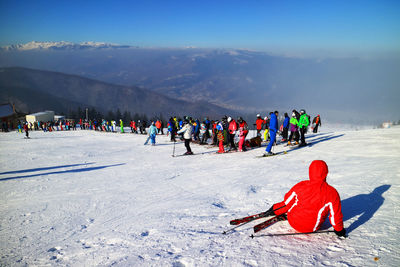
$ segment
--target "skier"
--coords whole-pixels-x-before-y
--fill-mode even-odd
[[[217,136],[219,144],[219,151],[216,153],[225,153],[224,146],[224,141],[223,126],[222,122],[219,122],[216,127],[217,132]]]
[[[264,117],[264,132],[263,137],[264,135],[264,140],[266,143],[269,139],[269,126],[270,122],[268,118],[269,117]],[[271,111],[270,115],[272,113]]]
[[[316,115],[318,116],[314,118],[312,122],[313,124],[313,133],[317,133],[318,131],[318,127],[321,126],[321,122],[320,115]]]
[[[221,121],[223,128],[224,144],[224,145],[228,145],[229,141],[230,142],[229,138],[228,129],[229,126],[228,121],[228,117],[225,115],[226,116],[222,117],[222,121]]]
[[[335,232],[338,236],[346,236],[346,231],[343,225],[343,217],[341,209],[341,202],[340,197],[335,188],[329,185],[326,181],[326,177],[328,173],[328,166],[323,160],[314,160],[309,167],[309,180],[299,182],[286,193],[284,197],[284,201],[274,204],[267,212],[268,216],[286,214],[289,224],[296,230],[300,232],[314,232],[320,229],[329,213],[330,220]]]
[[[190,121],[186,118],[184,121],[182,129],[181,129],[176,133],[181,134],[183,134],[185,145],[187,152],[183,154],[185,155],[193,155],[193,152],[191,151],[190,144],[192,132],[193,127],[192,126],[189,122]]]
[[[238,118],[239,126],[239,150],[237,151],[242,152],[247,150],[245,149],[247,148],[243,147],[245,140],[246,137],[248,133],[248,126],[246,122],[247,121],[244,121],[242,117],[240,117]]]
[[[218,123],[218,121],[212,121],[212,144],[213,146],[217,146],[218,144],[218,140],[217,136],[218,132],[216,128],[216,127]]]
[[[134,133],[133,126],[133,120],[131,120],[131,123],[130,121],[129,125],[131,128],[131,133]]]
[[[199,138],[200,132],[200,122],[197,118],[194,123],[194,140],[198,141],[200,144],[200,136]]]
[[[201,129],[202,137],[200,144],[200,145],[205,144],[207,144],[207,141],[210,136],[210,126],[211,122],[207,119],[209,118],[205,118],[201,125]]]
[[[23,126],[24,132],[25,130],[26,138],[29,139],[29,132],[28,123],[26,122]]]
[[[151,122],[151,126],[149,128],[149,137],[151,140],[151,145],[154,146],[155,146],[156,140],[157,131],[157,127],[156,127],[154,122]],[[147,140],[145,144],[147,144],[148,141]]]
[[[160,120],[161,126],[160,125],[161,135],[164,135],[163,128],[164,130],[164,120]]]
[[[305,141],[305,134],[309,125],[309,120],[308,115],[307,115],[305,110],[303,108],[300,112],[299,128],[300,128],[301,142],[299,146],[300,147],[306,146],[307,144]]]
[[[282,133],[282,142],[286,142],[288,138],[289,123],[290,119],[287,113],[284,114],[285,117],[282,127],[283,128]]]
[[[278,121],[277,116],[279,115],[278,111],[274,111],[276,112],[270,114],[270,125],[269,129],[270,137],[270,141],[267,147],[265,153],[264,151],[264,156],[270,156],[275,154],[271,152],[272,147],[274,144],[276,139],[276,135],[278,130]]]
[[[256,124],[255,122],[254,126],[255,124],[257,131],[257,136],[261,136],[262,125],[266,122],[262,119],[260,114],[257,114]]]
[[[124,133],[124,125],[122,119],[120,119],[120,129],[121,133]]]
[[[288,141],[288,145],[291,145],[292,143],[292,141],[294,138],[295,144],[298,144],[299,137],[298,130],[298,121],[297,117],[299,116],[298,112],[295,110],[292,111],[292,116],[289,123],[290,123],[290,130],[291,132]]]
[[[168,130],[170,133],[170,141],[172,142],[176,142],[175,136],[176,134],[176,125],[174,119],[172,117],[169,119],[169,123]]]
[[[157,129],[158,134],[162,133],[161,132],[161,121],[159,120],[157,120],[155,124],[155,125]]]
[[[230,147],[229,151],[236,151],[237,149],[234,142],[237,129],[238,129],[238,126],[235,120],[230,117],[228,119],[229,126],[228,124],[229,139],[230,143]]]

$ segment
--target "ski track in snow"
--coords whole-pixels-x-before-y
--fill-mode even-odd
[[[388,129],[375,129],[356,131],[332,131],[306,135],[309,147],[290,150],[282,145],[274,146],[274,152],[288,151],[288,153],[268,158],[255,158],[264,152],[266,146],[243,153],[215,154],[218,149],[191,144],[195,156],[171,157],[173,146],[166,136],[157,136],[157,146],[142,145],[147,136],[131,134],[103,133],[90,131],[60,132],[30,132],[32,139],[23,139],[24,134],[13,133],[0,133],[0,266],[95,266],[246,266],[400,266],[400,223],[398,203],[400,203],[400,127]],[[255,223],[247,224],[226,235],[221,232],[230,228],[229,220],[264,211],[274,203],[282,200],[284,195],[295,183],[308,178],[308,165],[315,159],[325,160],[329,167],[328,182],[336,188],[341,195],[344,218],[349,237],[343,240],[332,233],[322,234],[249,238]],[[286,222],[279,222],[264,230],[259,234],[295,232]],[[177,142],[175,155],[183,154],[185,150],[183,143]],[[331,226],[325,221],[325,230]]]

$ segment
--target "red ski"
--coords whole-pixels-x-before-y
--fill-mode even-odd
[[[261,213],[260,213],[237,219],[231,220],[230,223],[232,225],[237,225],[245,223],[268,216],[267,213],[268,212],[263,212]]]
[[[254,233],[256,233],[266,228],[279,221],[283,221],[287,220],[287,218],[285,214],[284,214],[273,217],[262,223],[255,225],[253,229],[254,229]]]

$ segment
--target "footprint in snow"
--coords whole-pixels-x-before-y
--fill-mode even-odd
[[[226,208],[223,202],[219,201],[215,201],[217,202],[213,202],[212,205],[218,208],[222,209],[226,209]]]
[[[149,231],[145,231],[140,234],[142,235],[140,236],[145,237],[149,235]]]
[[[175,261],[177,262],[173,262],[172,265],[174,267],[185,267],[186,265],[179,261]]]

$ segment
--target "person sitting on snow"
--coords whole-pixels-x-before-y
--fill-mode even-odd
[[[266,212],[268,216],[286,214],[289,223],[293,228],[299,232],[315,232],[320,228],[329,214],[330,222],[334,229],[334,232],[339,236],[346,236],[346,231],[343,225],[343,217],[341,209],[341,200],[339,195],[335,188],[329,185],[326,181],[326,177],[328,173],[328,166],[323,160],[314,160],[309,167],[309,180],[299,182],[286,193],[284,197],[284,201],[275,204]]]

